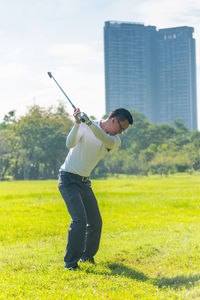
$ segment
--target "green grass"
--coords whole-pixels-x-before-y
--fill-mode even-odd
[[[67,236],[67,231],[70,221],[65,205],[57,189],[57,181],[0,182],[0,299],[200,299],[200,176],[183,174],[166,177],[153,176],[149,177],[124,177],[93,181],[93,188],[98,200],[103,220],[103,229],[100,248],[95,258],[97,265],[81,264],[80,271],[73,271],[63,270],[63,259]]]

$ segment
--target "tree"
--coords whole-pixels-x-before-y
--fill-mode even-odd
[[[69,117],[62,104],[60,104],[56,111],[53,111],[53,107],[46,109],[40,107],[36,105],[30,107],[28,112],[25,116],[21,117],[15,125],[16,134],[19,139],[19,154],[15,162],[15,167],[13,167],[14,173],[17,178],[21,176],[25,179],[52,178],[56,178],[57,176],[59,167],[67,151],[65,144],[66,137],[72,125],[72,122]],[[16,165],[17,167],[19,172],[17,172]]]
[[[9,175],[16,179],[38,179],[57,178],[58,171],[65,158],[68,151],[66,147],[66,138],[73,124],[62,102],[58,107],[50,107],[46,109],[36,105],[31,106],[26,114],[17,120],[15,116],[15,111],[11,111],[5,115],[3,121],[0,125],[0,179],[3,180]],[[92,173],[92,176],[99,177],[111,173],[138,174],[148,175],[148,173],[163,174],[196,170],[200,170],[200,132],[196,130],[190,132],[180,120],[175,120],[175,126],[167,124],[152,124],[146,119],[145,115],[139,112],[133,111],[132,113],[134,122],[121,137],[122,143],[121,148],[116,151],[111,152],[102,159]]]
[[[8,112],[8,114],[4,116],[3,120],[5,125],[11,124],[15,122],[16,120],[15,110],[11,110],[13,111]]]
[[[1,130],[0,133],[0,180],[4,180],[6,173],[10,165],[11,154],[11,150],[9,144],[10,144],[10,140],[8,135],[7,134],[7,130]]]
[[[16,121],[15,111],[13,110],[8,113],[8,114],[4,116],[3,121],[0,125],[0,180],[4,180],[7,172],[11,166],[12,160],[15,154],[15,147],[16,139],[15,135],[13,131],[13,125]]]

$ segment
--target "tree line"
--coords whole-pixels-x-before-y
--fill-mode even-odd
[[[14,110],[5,115],[2,123],[0,123],[0,179],[11,178],[16,180],[39,179],[53,179],[57,178],[60,165],[63,163],[68,151],[66,147],[66,138],[73,125],[73,122],[65,108],[61,103],[58,107],[50,107],[45,109],[37,105],[31,106],[25,115],[17,119]],[[121,137],[122,143],[120,149],[108,154],[101,160],[92,173],[92,177],[98,177],[105,176],[116,173],[143,175],[154,174],[166,174],[178,172],[192,172],[200,169],[200,132],[197,130],[190,131],[180,120],[175,120],[173,126],[169,124],[153,124],[141,113],[132,110],[134,123]]]

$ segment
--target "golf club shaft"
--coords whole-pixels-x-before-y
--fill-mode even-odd
[[[57,85],[63,93],[73,108],[74,109],[76,109],[75,105],[73,104],[67,95],[61,87],[53,76],[51,72],[48,72],[49,77],[53,79]]]

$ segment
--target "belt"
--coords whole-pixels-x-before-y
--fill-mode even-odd
[[[60,175],[69,175],[73,178],[74,178],[83,182],[85,182],[89,181],[89,177],[81,176],[80,175],[69,172],[64,171],[60,171]]]

